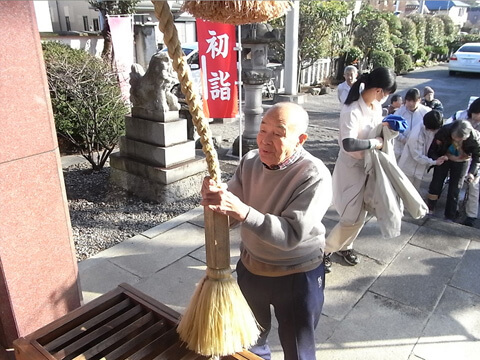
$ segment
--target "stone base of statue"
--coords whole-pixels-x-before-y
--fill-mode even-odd
[[[202,181],[207,169],[205,158],[201,152],[197,154],[195,148],[195,141],[187,139],[187,120],[179,118],[179,111],[169,111],[165,113],[148,114],[144,111],[133,108],[131,113],[137,116],[125,116],[126,136],[121,137],[119,143],[120,151],[110,156],[111,176],[111,181],[115,184],[143,199],[156,202],[171,202],[187,198],[199,193]],[[141,114],[149,119],[137,117]]]
[[[110,159],[111,173],[111,181],[122,188],[145,200],[156,202],[169,203],[190,197],[199,194],[203,178],[207,175],[205,158],[200,156],[170,167],[159,167],[147,164],[121,155],[121,153],[116,153],[111,155]]]

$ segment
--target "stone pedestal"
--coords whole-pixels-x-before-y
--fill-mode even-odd
[[[117,185],[146,200],[158,202],[171,202],[189,197],[199,193],[203,177],[206,175],[207,166],[204,157],[195,152],[195,141],[187,139],[187,120],[179,118],[179,111],[153,112],[143,108],[133,107],[131,116],[126,116],[126,136],[122,137],[119,144],[120,151],[110,156],[111,180]]]
[[[33,1],[0,1],[0,32],[3,36],[0,78],[0,144],[0,220],[0,347],[10,348],[14,339],[32,332],[80,306],[81,296],[79,289],[78,272],[59,152],[39,34],[37,26]]]

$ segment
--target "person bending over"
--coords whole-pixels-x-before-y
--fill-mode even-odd
[[[470,181],[474,179],[478,172],[480,153],[480,133],[472,128],[471,123],[465,120],[459,120],[452,123],[444,125],[436,134],[429,149],[428,156],[433,159],[446,155],[449,159],[442,164],[435,167],[432,180],[429,187],[429,193],[427,197],[427,202],[430,212],[434,211],[438,199],[441,193],[446,177],[449,176],[447,199],[444,212],[445,220],[453,221],[457,218],[458,199],[459,193],[465,176]]]
[[[466,181],[468,185],[468,198],[466,202],[465,213],[466,211],[466,218],[463,224],[472,227],[478,215],[480,186],[480,175],[477,170],[477,174],[473,178],[467,174]],[[446,121],[450,123],[457,120],[465,120],[469,121],[475,130],[480,131],[480,98],[478,98],[469,105],[468,109],[455,112],[453,116]]]

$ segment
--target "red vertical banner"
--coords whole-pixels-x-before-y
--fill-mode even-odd
[[[236,83],[238,78],[237,71],[237,54],[234,49],[236,41],[235,34],[235,26],[230,24],[214,23],[198,19],[196,21],[200,68],[202,77],[203,111],[206,117],[213,118],[234,118],[238,113],[238,88]]]

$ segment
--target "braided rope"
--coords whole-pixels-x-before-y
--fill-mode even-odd
[[[205,153],[209,174],[212,179],[218,183],[221,181],[221,176],[217,153],[214,147],[211,132],[201,107],[201,102],[195,90],[189,65],[188,65],[180,44],[177,30],[174,24],[173,16],[167,1],[152,1],[154,7],[156,16],[159,21],[159,28],[164,35],[164,42],[168,49],[168,53],[173,62],[173,67],[176,72],[181,85],[181,89],[186,101],[192,116],[192,120],[200,137],[203,151]]]

